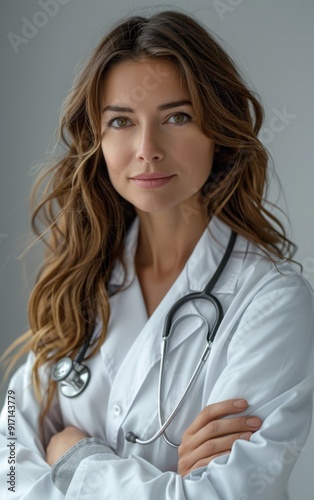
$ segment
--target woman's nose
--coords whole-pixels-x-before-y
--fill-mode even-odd
[[[140,135],[136,153],[136,159],[144,161],[148,163],[154,161],[159,161],[163,159],[164,155],[160,142],[157,137],[157,133],[152,130],[147,130],[147,129],[140,134]]]

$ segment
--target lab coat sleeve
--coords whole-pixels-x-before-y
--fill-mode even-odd
[[[112,459],[114,454],[114,453],[103,440],[96,438],[85,438],[76,443],[53,464],[51,474],[53,482],[58,489],[65,494],[76,470],[79,464],[83,459],[92,455],[100,453],[104,456],[104,454],[110,454]]]
[[[289,476],[296,460],[307,438],[310,429],[312,416],[313,372],[313,324],[314,312],[312,291],[303,279],[297,276],[273,280],[257,293],[237,322],[229,339],[227,364],[214,384],[206,404],[237,397],[245,397],[250,404],[249,413],[260,416],[264,422],[261,429],[254,434],[250,441],[240,440],[235,442],[230,453],[216,458],[206,467],[199,468],[184,478],[173,472],[162,472],[146,460],[132,455],[127,458],[111,457],[106,454],[96,454],[82,460],[75,473],[66,495],[66,500],[82,499],[114,500],[131,498],[157,500],[196,500],[203,497],[209,500],[276,500],[284,498]]]
[[[8,397],[5,401],[0,418],[0,500],[14,499],[33,500],[47,498],[51,500],[60,500],[65,497],[53,484],[51,478],[51,468],[45,460],[45,448],[38,435],[38,426],[39,404],[34,394],[30,378],[34,355],[30,353],[26,362],[13,376],[9,384],[7,392],[15,397],[12,413],[8,415]],[[58,405],[55,398],[45,422],[45,434],[47,441],[54,434],[64,428]],[[9,432],[9,422],[14,425]],[[9,473],[13,471],[11,484]],[[10,422],[7,417],[12,418]]]

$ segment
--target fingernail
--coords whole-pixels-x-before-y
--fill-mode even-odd
[[[248,432],[246,433],[244,433],[240,435],[240,439],[250,439],[250,438],[252,435],[252,433]]]
[[[259,427],[261,424],[261,420],[259,418],[255,417],[251,418],[250,418],[246,420],[246,424],[249,426],[254,427]]]
[[[246,408],[247,406],[247,401],[245,400],[238,400],[234,402],[234,406],[238,408]]]

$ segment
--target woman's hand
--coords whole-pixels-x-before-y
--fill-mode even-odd
[[[56,434],[51,438],[46,450],[46,459],[47,463],[51,466],[66,452],[74,445],[79,441],[88,437],[90,437],[79,429],[73,426],[68,426],[60,432]]]
[[[178,449],[179,460],[178,465],[178,473],[183,477],[193,470],[207,465],[216,457],[230,452],[233,444],[237,439],[244,439],[249,440],[252,434],[260,427],[262,422],[259,418],[251,416],[244,416],[225,419],[221,419],[225,416],[243,412],[247,408],[248,404],[245,400],[235,400],[233,399],[210,405],[205,407],[183,434],[182,442]]]

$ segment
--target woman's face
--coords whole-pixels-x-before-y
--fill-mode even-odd
[[[171,63],[165,60],[146,59],[138,61],[123,61],[112,67],[107,74],[102,87],[102,148],[110,179],[116,191],[136,208],[145,212],[154,213],[172,209],[184,209],[184,205],[195,204],[196,194],[205,183],[211,171],[215,147],[214,142],[204,135],[195,120],[195,115],[188,90],[177,68]]]

